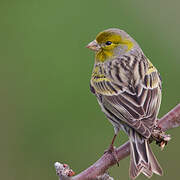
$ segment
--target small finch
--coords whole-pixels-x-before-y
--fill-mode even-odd
[[[114,128],[115,134],[109,149],[112,153],[114,149],[113,143],[120,129],[124,130],[129,137],[130,143],[130,178],[134,179],[141,173],[150,178],[155,173],[162,176],[162,170],[151,149],[149,143],[149,138],[151,137],[153,129],[157,123],[157,116],[159,111],[161,100],[161,79],[157,70],[150,61],[144,54],[137,42],[125,32],[123,30],[112,28],[99,33],[94,41],[90,42],[87,47],[95,52],[95,62],[90,82],[90,88],[93,94],[95,95],[102,110],[108,119],[112,124]]]

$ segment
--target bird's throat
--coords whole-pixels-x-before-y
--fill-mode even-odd
[[[95,61],[98,62],[104,62],[114,57],[114,52],[109,50],[100,50],[100,51],[96,53],[95,57]]]

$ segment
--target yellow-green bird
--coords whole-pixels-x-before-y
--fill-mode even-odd
[[[161,100],[161,79],[157,70],[144,54],[137,42],[124,31],[116,28],[111,28],[99,33],[94,41],[90,42],[87,47],[95,52],[95,62],[90,82],[90,88],[93,94],[95,94],[103,112],[114,127],[115,135],[109,148],[113,151],[113,144],[116,136],[120,129],[124,130],[129,137],[130,143],[130,175],[131,179],[135,179],[141,172],[150,178],[155,173],[162,176],[162,170],[159,164],[150,148],[149,141],[153,129],[157,123],[157,116],[159,111]]]

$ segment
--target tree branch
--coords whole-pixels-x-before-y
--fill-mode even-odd
[[[98,180],[98,176],[105,174],[105,173],[109,168],[110,167],[117,163],[116,162],[111,154],[107,153],[104,154],[104,155],[91,166],[79,174],[75,176],[69,177],[68,180]],[[165,131],[172,128],[179,127],[180,125],[180,104],[178,104],[178,105],[165,115],[158,121],[158,126],[162,128],[163,131]],[[130,153],[130,145],[128,140],[127,142],[116,149],[117,155],[119,161],[123,159],[129,155]],[[61,173],[61,177],[58,173],[60,180],[62,180],[62,175]],[[58,170],[55,166],[56,170],[57,173],[58,171]]]

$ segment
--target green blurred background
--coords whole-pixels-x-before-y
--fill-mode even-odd
[[[69,164],[73,169],[77,173],[88,167],[100,157],[108,146],[113,135],[113,128],[102,113],[96,100],[89,90],[89,81],[94,61],[93,53],[84,47],[94,39],[97,33],[107,28],[116,27],[123,29],[138,41],[145,53],[152,61],[160,71],[163,81],[163,99],[159,118],[179,103],[180,79],[179,69],[180,65],[180,21],[179,0],[110,0],[40,0],[13,0],[1,0],[0,5],[0,84],[0,143],[0,179],[9,180],[54,180],[58,179],[55,174],[54,162],[58,161]],[[179,168],[180,128],[169,131],[173,138],[166,149],[162,153],[156,145],[152,146],[164,170],[164,177],[153,176],[153,180],[179,179]],[[129,157],[120,162],[120,167],[111,167],[110,174],[116,179],[128,179]],[[116,147],[127,140],[127,136],[121,132],[116,142]],[[138,179],[142,180],[146,178],[142,174]]]

